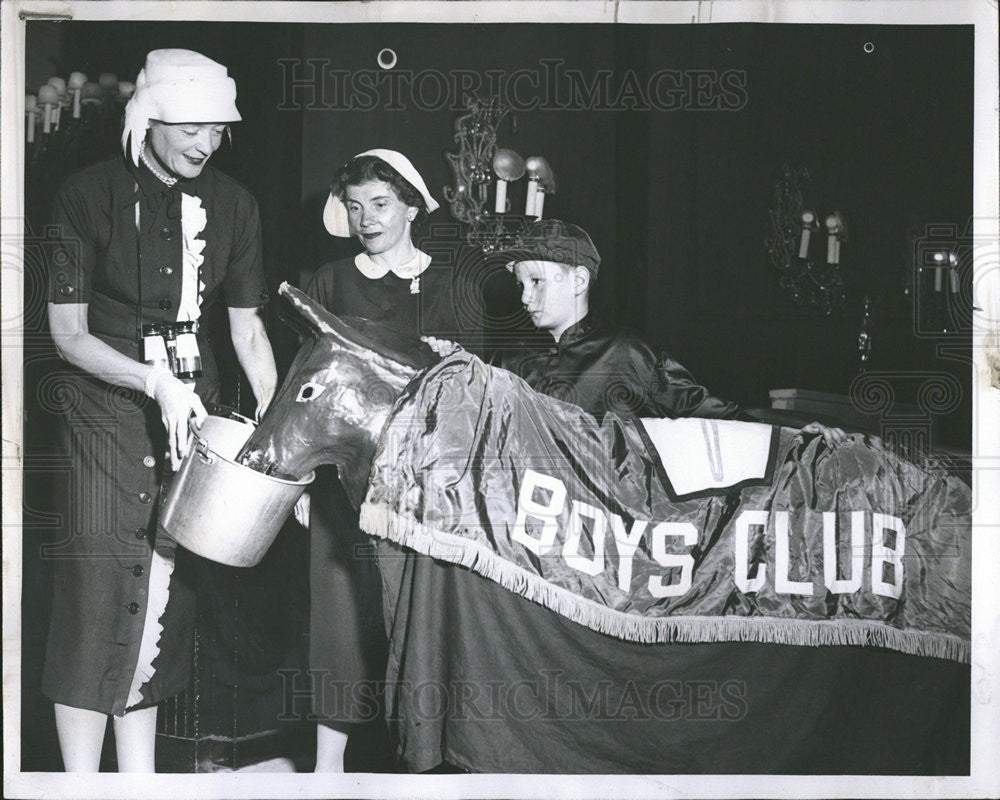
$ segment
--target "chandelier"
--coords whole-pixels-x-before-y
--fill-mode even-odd
[[[845,291],[843,279],[840,272],[841,246],[847,237],[847,226],[840,211],[835,210],[825,216],[823,225],[826,233],[826,248],[822,248],[820,218],[815,210],[804,206],[802,187],[809,179],[808,170],[783,165],[780,177],[774,182],[772,206],[769,210],[770,233],[764,241],[773,265],[780,273],[780,285],[787,290],[795,304],[819,309],[828,316],[845,304]]]
[[[453,217],[468,228],[466,237],[469,244],[486,254],[518,245],[530,222],[542,218],[545,196],[556,192],[556,176],[545,158],[536,155],[525,159],[513,150],[497,147],[497,131],[509,110],[495,98],[487,101],[474,97],[467,105],[467,112],[456,120],[454,139],[459,151],[445,153],[454,175],[454,185],[443,189]],[[524,200],[524,213],[513,212],[511,187],[527,176]]]

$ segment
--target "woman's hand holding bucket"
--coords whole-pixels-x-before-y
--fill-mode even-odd
[[[167,443],[172,469],[177,471],[188,449],[190,438],[189,424],[193,418],[194,424],[199,427],[204,421],[207,415],[206,409],[191,385],[186,384],[161,367],[153,367],[147,379],[147,393],[157,401],[161,410],[161,418],[167,433]]]

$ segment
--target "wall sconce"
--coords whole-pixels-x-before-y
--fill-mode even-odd
[[[454,140],[458,146],[458,153],[447,152],[446,156],[454,176],[454,185],[443,190],[453,218],[468,226],[467,241],[485,254],[517,245],[531,221],[542,217],[545,194],[555,194],[556,180],[554,172],[545,158],[536,155],[525,159],[513,150],[496,147],[497,130],[509,110],[495,98],[487,102],[474,98],[467,106],[468,112],[456,119]],[[525,197],[525,213],[519,214],[510,212],[509,187],[527,175],[528,179]],[[491,184],[495,184],[492,209],[489,205]]]
[[[845,304],[845,291],[840,269],[840,247],[846,236],[846,226],[841,212],[835,211],[824,218],[827,235],[825,263],[810,258],[810,250],[815,244],[813,233],[820,231],[819,218],[816,210],[804,207],[802,187],[809,179],[808,169],[785,166],[781,167],[781,176],[774,182],[772,206],[769,210],[770,235],[764,240],[772,263],[781,275],[780,285],[787,290],[795,304],[821,309],[828,316]]]
[[[26,128],[25,137],[29,147],[26,164],[33,167],[46,163],[59,172],[74,166],[81,166],[89,160],[114,151],[121,134],[123,107],[135,90],[134,83],[119,80],[114,73],[102,73],[99,81],[89,81],[87,75],[74,70],[67,80],[53,75],[36,93],[25,95]]]
[[[949,277],[949,288],[952,294],[958,294],[959,288],[958,255],[950,250],[942,250],[930,253],[930,263],[925,267],[917,267],[921,271],[925,268],[934,269],[934,291],[940,293],[943,289],[943,274],[947,270]]]

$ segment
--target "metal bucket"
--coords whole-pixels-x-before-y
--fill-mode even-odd
[[[250,567],[259,563],[302,493],[315,476],[313,472],[298,481],[285,480],[264,474],[232,461],[255,428],[248,420],[240,421],[209,415],[200,429],[195,431],[192,445],[172,483],[160,513],[160,523],[168,535],[190,551],[216,562],[237,567]]]

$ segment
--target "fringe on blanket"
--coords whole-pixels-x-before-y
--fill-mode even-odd
[[[959,637],[946,633],[902,630],[880,621],[852,619],[810,620],[769,617],[701,616],[645,617],[614,610],[555,585],[499,556],[492,550],[474,541],[429,527],[414,519],[397,513],[385,504],[365,502],[361,507],[360,527],[368,534],[400,544],[428,556],[464,566],[514,592],[594,630],[625,640],[643,643],[686,643],[736,641],[812,646],[833,645],[875,646],[913,655],[970,663],[971,653],[970,643]]]
[[[142,687],[151,679],[155,672],[153,663],[159,654],[159,641],[164,629],[159,619],[164,615],[169,597],[169,588],[172,574],[174,570],[177,543],[164,534],[161,528],[157,535],[149,571],[149,577],[146,614],[136,668],[126,704],[126,710],[138,704],[142,699]]]

